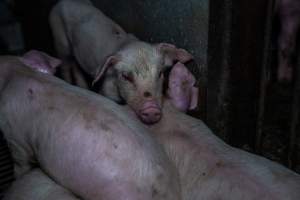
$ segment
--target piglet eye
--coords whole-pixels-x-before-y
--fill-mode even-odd
[[[131,73],[127,73],[123,72],[122,74],[122,78],[127,81],[133,83],[134,82],[133,75]]]

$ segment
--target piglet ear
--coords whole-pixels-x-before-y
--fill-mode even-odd
[[[24,54],[21,58],[21,62],[31,68],[44,73],[53,74],[55,73],[57,67],[62,63],[61,60],[60,60],[49,55],[41,51],[35,50],[30,50],[30,51]]]
[[[109,69],[107,68],[113,67],[119,60],[120,59],[116,56],[109,56],[106,60],[104,64],[104,65],[99,67],[96,73],[96,75],[92,83],[92,86],[102,78],[107,70]]]
[[[194,85],[196,81],[194,76],[193,75],[186,67],[186,66],[179,62],[174,65],[169,75],[169,83],[167,93],[170,100],[174,106],[174,107],[183,112],[188,112],[186,111],[194,109],[197,107],[198,101],[198,89]]]
[[[172,66],[175,61],[178,61],[182,63],[186,63],[186,62],[191,60],[193,57],[190,53],[183,49],[177,48],[174,45],[166,43],[161,43],[157,45],[158,50],[164,57],[164,65],[167,66]]]

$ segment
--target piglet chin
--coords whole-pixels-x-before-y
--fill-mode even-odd
[[[142,109],[140,109],[137,113],[138,117],[140,118],[143,123],[148,124],[153,124],[158,122],[161,118],[162,114],[161,109],[158,104],[154,101],[148,101],[143,104]]]

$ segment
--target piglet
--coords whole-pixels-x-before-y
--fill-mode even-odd
[[[27,173],[15,181],[4,195],[4,198],[1,200],[80,200],[76,197],[72,193],[59,185],[52,180],[43,172],[39,169],[34,169]]]
[[[87,0],[63,0],[54,6],[49,17],[51,27],[57,52],[59,56],[65,63],[70,61],[74,57],[82,69],[94,79],[93,84],[99,81],[99,92],[105,96],[117,102],[125,101],[135,112],[141,121],[147,124],[155,123],[159,121],[162,115],[162,91],[163,73],[166,68],[172,66],[176,60],[184,63],[192,59],[192,55],[185,50],[168,43],[150,44],[139,40],[134,36],[125,32],[121,27],[106,16],[102,12],[96,8]]]
[[[280,23],[280,29],[278,39],[278,70],[277,75],[279,81],[291,81],[294,73],[294,69],[295,65],[292,58],[296,53],[297,35],[299,34],[300,20],[300,0],[276,0],[276,13],[278,14]]]
[[[34,60],[23,62],[27,55],[23,58],[8,56],[0,56],[0,127],[9,145],[15,164],[15,170],[17,178],[27,173],[34,167],[38,166],[57,183],[76,195],[80,198],[87,200],[110,200],[123,199],[166,200],[181,199],[179,183],[175,169],[162,149],[143,126],[127,114],[121,111],[120,106],[101,96],[80,88],[72,86],[63,81],[48,74],[40,72],[34,65],[31,70],[28,63],[35,63],[36,56],[28,56]],[[40,56],[45,59],[41,63],[51,63],[47,56]]]
[[[197,102],[197,93],[193,85],[195,81],[191,73],[182,64],[178,64],[172,69],[169,81],[168,98],[164,104],[163,110],[164,114],[161,121],[149,127],[152,133],[163,146],[169,157],[173,162],[178,170],[182,189],[182,195],[185,200],[213,199],[232,200],[300,200],[300,175],[276,163],[261,157],[230,146],[214,135],[211,131],[201,120],[188,116],[184,112],[188,110],[189,106]]]

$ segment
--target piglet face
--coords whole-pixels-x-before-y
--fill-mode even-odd
[[[184,63],[193,57],[184,50],[178,49],[174,46],[163,43],[156,45],[152,45],[142,42],[133,42],[128,45],[118,52],[118,54],[110,57],[105,65],[109,66],[109,71],[114,71],[116,78],[116,84],[120,95],[135,112],[142,122],[149,124],[157,123],[161,118],[162,114],[162,88],[164,77],[163,73],[167,67],[171,67],[173,65],[173,61],[182,59]]]
[[[163,73],[166,68],[162,62],[162,56],[157,52],[155,48],[147,44],[143,45],[139,44],[126,49],[126,51],[121,52],[120,61],[116,64],[115,68],[117,72],[117,85],[120,95],[135,112],[142,122],[147,124],[151,124],[155,123],[159,121],[162,115],[161,109],[162,99],[162,95]]]
[[[132,72],[128,72],[124,71],[118,75],[118,87],[121,97],[126,100],[127,104],[134,110],[137,115],[144,123],[148,124],[152,124],[157,122],[160,120],[162,113],[161,114],[162,94],[163,73],[156,70],[153,70],[151,73],[149,70],[149,74],[146,76]]]
[[[198,88],[194,87],[195,82],[195,78],[191,72],[181,63],[177,62],[179,63],[175,64],[169,75],[169,85],[167,93],[173,105],[179,110],[183,112],[196,108],[198,101]]]

